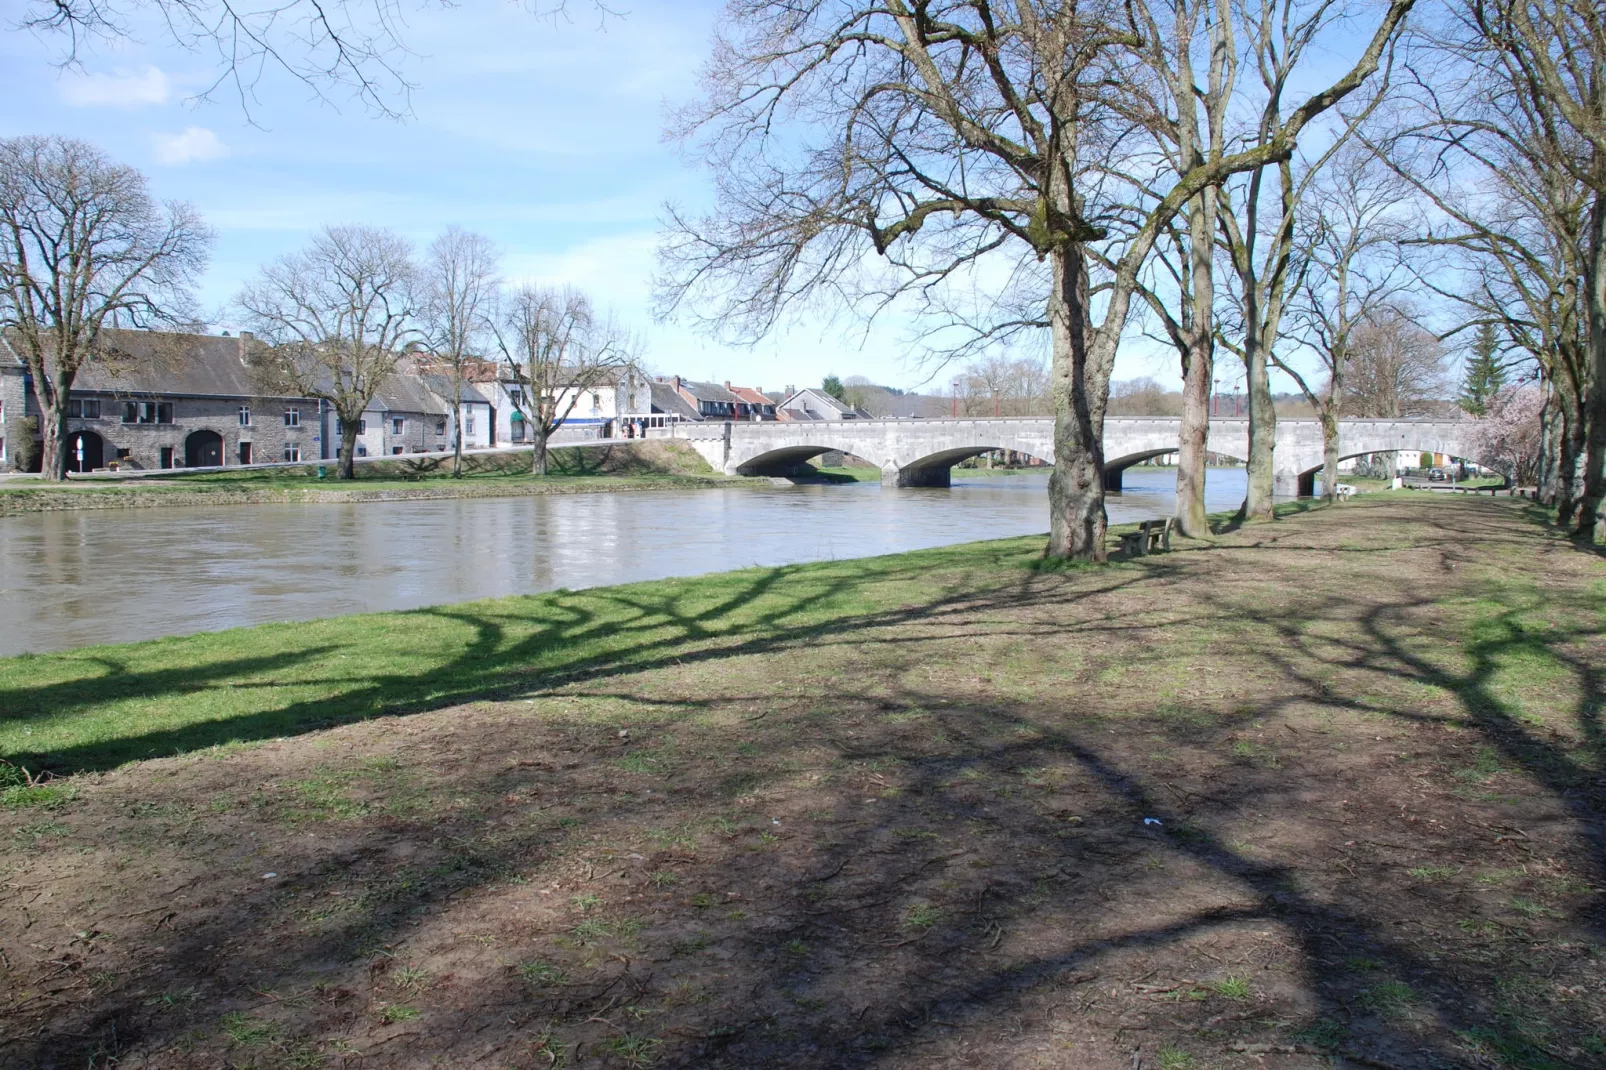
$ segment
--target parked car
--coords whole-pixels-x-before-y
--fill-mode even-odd
[[[1448,480],[1448,475],[1444,469],[1435,467],[1429,470],[1427,476],[1430,482],[1440,482]]]

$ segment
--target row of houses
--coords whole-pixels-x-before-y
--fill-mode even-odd
[[[256,343],[248,333],[209,335],[163,332],[117,332],[118,360],[93,362],[80,373],[67,400],[69,470],[83,472],[107,469],[154,469],[336,460],[344,428],[325,401],[265,392],[247,357]],[[447,451],[460,436],[465,449],[531,442],[526,389],[508,369],[485,361],[460,382],[425,365],[398,370],[379,388],[358,424],[355,451],[359,458]],[[629,367],[598,384],[565,388],[557,404],[570,412],[565,429],[596,437],[640,437],[649,429],[683,421],[856,419],[867,415],[814,388],[769,395],[758,389],[647,375]],[[25,363],[0,338],[0,471],[37,464],[37,426],[28,422],[40,412]],[[461,399],[461,428],[453,421],[453,395]]]

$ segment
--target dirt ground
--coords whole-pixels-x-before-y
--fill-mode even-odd
[[[575,673],[519,694],[78,777],[57,804],[0,811],[0,1065],[7,1067],[1000,1067],[1004,1068],[1606,1067],[1606,642],[1606,562],[1550,534],[1516,502],[1377,496],[1106,569],[1032,572],[796,634],[781,631],[628,672]]]

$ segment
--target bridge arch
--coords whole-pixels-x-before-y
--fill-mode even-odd
[[[1365,456],[1395,452],[1414,452],[1442,454],[1454,461],[1471,461],[1464,454],[1443,448],[1442,444],[1437,447],[1417,447],[1409,445],[1399,446],[1386,449],[1364,449],[1341,454],[1337,459],[1339,463]],[[1326,464],[1323,462],[1297,472],[1298,485],[1297,494],[1301,497],[1313,497],[1316,493],[1316,482]]]
[[[735,467],[735,474],[746,476],[784,476],[793,474],[803,465],[815,457],[834,451],[837,447],[826,445],[801,445],[776,448],[753,457]]]
[[[945,487],[951,485],[953,468],[967,459],[994,452],[1011,452],[1052,463],[1052,450],[1045,451],[1040,444],[1012,439],[986,437],[975,443],[938,450],[901,463],[896,462],[896,482],[897,486],[928,487]],[[884,482],[892,482],[890,470],[884,467]]]

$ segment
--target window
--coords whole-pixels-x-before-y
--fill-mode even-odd
[[[132,402],[125,402],[123,407],[122,422],[126,424],[173,424],[173,403],[161,402]]]
[[[101,415],[101,402],[97,399],[68,399],[67,404],[67,414],[69,418],[99,419]]]
[[[285,409],[283,420],[285,427],[299,427],[301,420],[300,410],[296,408]]]
[[[123,460],[130,458],[131,454],[131,448],[116,448],[116,459]]]
[[[359,443],[356,447],[356,457],[366,457],[369,455],[366,445]]]
[[[392,455],[402,455],[404,452],[404,447],[399,445],[392,447],[391,451]]]
[[[439,419],[436,424],[436,428],[435,432],[438,437],[446,435],[446,421],[443,419]]]
[[[591,406],[593,410],[600,409],[600,395],[594,391],[591,395]]]
[[[287,444],[283,447],[283,460],[286,462],[299,462],[301,458],[300,448],[298,444]]]
[[[475,423],[473,415],[471,411],[465,418],[465,433],[472,436],[475,432]]]
[[[248,405],[241,405],[238,411],[238,418],[239,426],[244,427],[251,427],[251,411]]]
[[[359,419],[358,424],[358,435],[365,435],[367,432],[366,419]]]
[[[391,422],[392,424],[392,433],[395,435],[400,435],[404,433],[405,426],[405,422],[404,418],[393,418]]]
[[[160,447],[159,454],[159,463],[161,468],[166,469],[170,469],[174,467],[174,447],[168,446]]]

